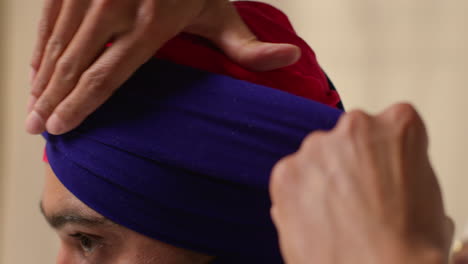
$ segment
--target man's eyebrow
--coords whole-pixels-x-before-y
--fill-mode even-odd
[[[88,227],[93,227],[105,225],[110,225],[113,223],[104,217],[94,217],[82,214],[78,212],[67,211],[49,216],[45,213],[42,201],[40,201],[39,205],[41,213],[45,218],[51,227],[55,229],[59,229],[63,227],[67,224],[74,224],[83,226]]]

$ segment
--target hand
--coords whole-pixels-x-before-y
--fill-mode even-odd
[[[306,139],[298,152],[283,159],[274,168],[271,181],[272,215],[279,232],[281,248],[287,263],[295,264],[310,263],[332,264],[351,263],[446,263],[453,231],[453,224],[445,215],[440,189],[428,156],[428,139],[424,125],[418,114],[411,106],[403,104],[394,106],[377,116],[371,116],[359,111],[352,112],[343,116],[335,129],[330,132],[321,132],[313,133]]]
[[[300,48],[287,44],[260,43],[243,22],[233,6],[228,0],[46,0],[43,16],[40,23],[38,42],[32,59],[32,95],[29,105],[29,114],[26,124],[27,131],[33,134],[41,133],[46,129],[53,134],[61,134],[73,129],[106,100],[140,66],[153,56],[162,45],[182,31],[200,35],[209,39],[221,48],[231,59],[248,68],[260,71],[275,69],[294,63],[300,56]],[[106,44],[111,42],[112,46],[105,48]]]
[[[461,243],[454,253],[452,259],[452,263],[455,264],[468,264],[468,241],[466,240],[462,242],[459,243]]]

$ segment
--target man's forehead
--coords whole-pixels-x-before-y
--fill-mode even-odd
[[[71,216],[70,219],[78,219],[78,216],[88,219],[100,220],[104,220],[105,218],[87,206],[73,195],[72,193],[68,191],[58,179],[48,164],[46,166],[45,184],[41,202],[40,200],[40,209],[46,217],[61,216]]]
[[[63,202],[67,202],[68,200],[72,200],[72,197],[76,199],[71,192],[69,192],[67,188],[62,184],[56,176],[49,164],[45,164],[45,177],[43,193],[43,200],[48,197],[55,198],[52,200],[58,200]]]
[[[102,216],[96,215],[90,215],[83,212],[79,210],[75,210],[72,208],[63,208],[56,211],[50,212],[46,212],[43,205],[42,200],[40,203],[40,210],[46,219],[50,226],[55,229],[59,229],[63,227],[68,224],[72,224],[89,227],[116,225]]]

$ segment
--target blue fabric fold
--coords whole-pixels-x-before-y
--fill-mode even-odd
[[[313,131],[333,129],[342,112],[334,108],[306,99],[267,87],[158,60],[151,60],[137,71],[115,94],[112,98],[87,119],[81,126],[69,133],[59,136],[44,134],[47,141],[46,149],[49,162],[60,181],[79,199],[99,213],[117,223],[149,237],[177,246],[217,256],[217,263],[282,263],[275,229],[270,217],[270,204],[268,185],[271,170],[275,163],[283,157],[296,151],[306,135]]]

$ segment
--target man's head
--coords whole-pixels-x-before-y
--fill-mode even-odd
[[[305,134],[315,130],[327,130],[333,127],[342,112],[328,106],[266,87],[159,60],[153,60],[143,66],[116,92],[112,98],[75,130],[60,136],[43,134],[47,141],[46,150],[48,161],[60,183],[78,199],[96,212],[115,223],[144,236],[175,246],[214,256],[222,263],[283,263],[279,248],[276,230],[271,220],[268,187],[271,168],[283,156],[296,150]],[[49,218],[58,211],[50,208],[58,199],[62,209],[67,199],[59,197],[44,198],[44,209]],[[53,186],[47,189],[45,196],[57,192]]]
[[[137,71],[114,94],[110,99],[72,132],[58,136],[45,133],[48,161],[60,182],[59,189],[71,191],[64,197],[45,197],[57,191],[49,181],[43,203],[46,215],[50,218],[64,208],[86,213],[90,211],[148,238],[214,256],[221,263],[283,264],[278,244],[276,230],[271,220],[268,187],[270,170],[281,157],[295,151],[304,136],[310,131],[331,129],[342,112],[334,108],[339,101],[338,94],[330,89],[327,78],[316,60],[314,52],[294,31],[286,16],[280,11],[268,5],[247,1],[239,4],[239,12],[254,33],[262,40],[278,43],[290,43],[300,47],[303,55],[297,64],[272,72],[251,72],[230,61],[209,43],[194,36],[182,35],[169,42],[157,55],[158,59],[150,60]],[[78,199],[88,206],[87,211],[66,200]],[[126,241],[137,234],[124,230]],[[84,242],[89,243],[87,237],[77,235]],[[107,247],[105,243],[95,253]]]
[[[208,256],[184,249],[178,248],[147,237],[112,222],[88,207],[67,190],[57,178],[48,164],[46,168],[45,185],[40,207],[49,224],[55,229],[61,241],[57,264],[65,263],[69,264],[82,263],[117,264],[121,263],[144,264],[162,263],[169,264],[185,264],[210,263],[213,257]]]

